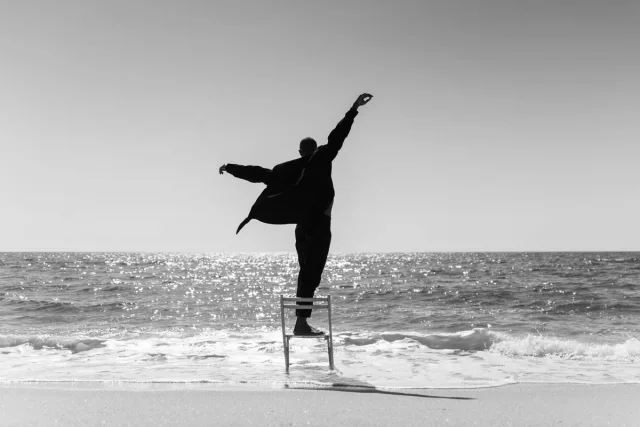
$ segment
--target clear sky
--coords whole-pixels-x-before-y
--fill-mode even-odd
[[[332,170],[337,193],[333,211],[333,252],[421,251],[640,250],[640,160],[638,117],[640,110],[640,2],[575,0],[541,1],[482,0],[198,1],[133,0],[119,1],[6,1],[0,2],[0,250],[159,251],[219,252],[294,251],[293,226],[271,226],[253,221],[237,236],[235,230],[264,186],[217,174],[223,162],[271,166],[296,157],[299,140],[310,135],[321,143],[362,91],[375,96],[362,110]]]

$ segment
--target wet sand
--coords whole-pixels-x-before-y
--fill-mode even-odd
[[[251,386],[136,384],[58,383],[20,384],[0,384],[0,426],[80,426],[91,425],[144,426],[173,425],[198,426],[416,426],[545,426],[550,425],[573,426],[640,426],[640,384],[592,385],[535,384],[512,385],[494,388],[470,389],[408,389],[380,390],[361,388],[259,388]]]

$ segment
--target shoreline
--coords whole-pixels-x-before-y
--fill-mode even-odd
[[[461,390],[479,390],[509,387],[535,387],[540,386],[555,387],[574,386],[578,387],[623,386],[640,386],[640,381],[618,381],[594,383],[590,382],[557,382],[539,381],[509,382],[500,384],[478,385],[415,387],[387,386],[376,386],[367,384],[327,383],[313,381],[265,382],[239,381],[187,381],[160,380],[154,381],[114,380],[0,380],[0,388],[40,388],[86,390],[118,390],[122,391],[141,390],[214,390],[264,391],[285,390],[369,390],[365,392],[402,392],[408,390],[416,392],[430,390],[448,390],[452,391]]]
[[[0,410],[3,426],[58,425],[72,426],[89,425],[127,425],[144,426],[167,425],[225,425],[256,425],[380,426],[469,425],[488,426],[555,425],[560,424],[594,426],[608,425],[625,426],[637,425],[640,409],[637,402],[640,395],[640,384],[513,384],[493,387],[443,389],[374,389],[362,387],[261,387],[254,384],[115,383],[0,383]]]

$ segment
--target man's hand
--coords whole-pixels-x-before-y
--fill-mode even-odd
[[[223,165],[219,168],[219,173],[222,175],[225,171],[226,173],[226,165],[227,164]]]
[[[367,93],[362,93],[354,103],[352,108],[356,109],[360,106],[366,105],[372,98],[373,96]]]

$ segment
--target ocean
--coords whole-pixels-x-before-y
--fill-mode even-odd
[[[330,254],[317,296],[332,295],[335,370],[329,370],[326,343],[319,339],[292,339],[290,374],[285,373],[279,301],[280,294],[294,295],[298,266],[294,253],[236,254],[140,253],[0,253],[0,383],[49,382],[251,384],[255,385],[318,387],[337,385],[384,388],[474,388],[519,383],[640,383],[640,253],[384,253]],[[315,311],[309,323],[326,331],[327,310]],[[293,325],[293,311],[286,321]]]

